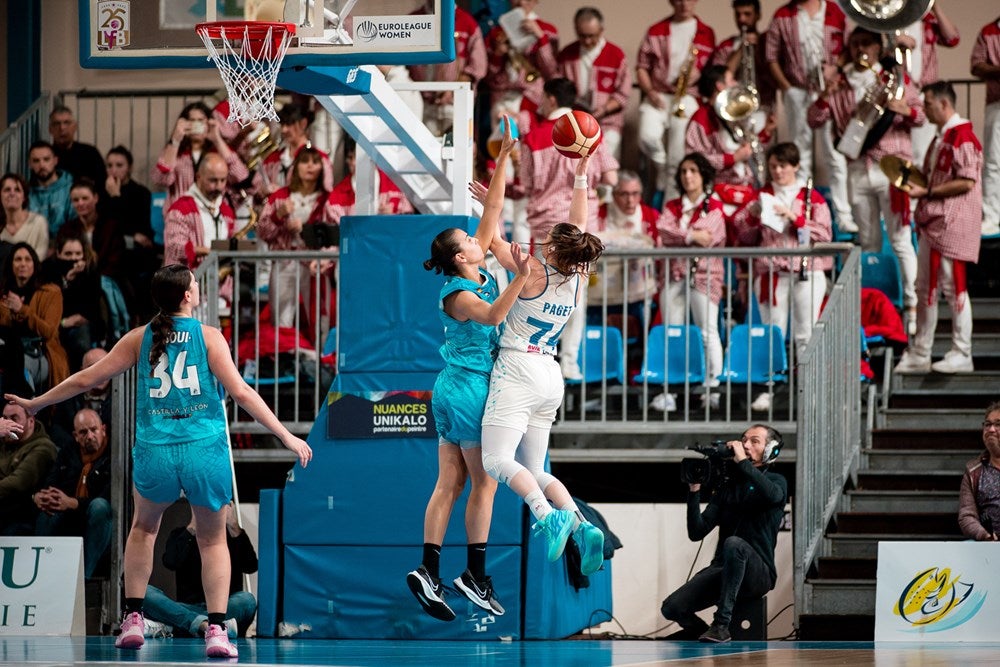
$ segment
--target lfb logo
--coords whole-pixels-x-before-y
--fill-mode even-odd
[[[355,36],[365,42],[371,42],[377,37],[378,31],[376,23],[370,20],[363,21],[357,26]]]
[[[958,575],[952,576],[950,568],[933,567],[920,572],[904,587],[892,612],[921,632],[937,632],[957,627],[972,618],[982,607],[986,597],[985,592],[975,590],[975,584],[961,582]]]
[[[21,589],[29,587],[35,582],[38,576],[40,561],[40,555],[42,551],[51,552],[50,548],[38,546],[25,550],[15,546],[0,547],[0,582],[3,588],[10,589]],[[29,559],[29,564],[32,557],[33,552],[33,561],[27,568],[23,565],[25,558]],[[17,575],[15,575],[15,562],[19,565]],[[30,577],[25,575],[28,570],[32,571]],[[21,551],[22,555],[17,554]]]

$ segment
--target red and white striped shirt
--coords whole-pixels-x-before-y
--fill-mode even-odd
[[[378,207],[377,211],[378,215],[393,214],[408,214],[414,211],[413,206],[406,197],[384,172],[378,170],[376,174],[378,179]],[[339,223],[342,216],[353,215],[356,201],[353,175],[348,175],[335,185],[328,198],[328,210],[323,213],[333,223]]]
[[[812,73],[808,71],[803,42],[799,29],[798,14],[800,10],[798,0],[793,1],[777,9],[766,33],[765,48],[765,58],[768,63],[779,63],[788,81],[796,88],[809,88]],[[845,14],[833,0],[824,0],[825,7],[823,43],[824,63],[835,64],[844,48],[844,35],[846,24]]]
[[[958,45],[961,37],[957,34],[950,39],[946,39],[942,33],[940,23],[933,12],[929,12],[922,18],[923,28],[923,43],[921,47],[921,70],[919,80],[915,80],[914,84],[918,90],[925,85],[933,83],[939,80],[939,62],[936,45],[940,43],[944,47],[952,48]]]
[[[981,232],[982,210],[982,187],[981,172],[983,164],[982,145],[973,130],[972,123],[956,113],[943,127],[928,150],[923,171],[928,175],[929,190],[955,179],[967,179],[974,182],[974,187],[963,195],[941,198],[920,197],[914,216],[920,240],[929,242],[933,248],[949,259],[974,262],[978,261]]]
[[[685,138],[685,153],[697,152],[702,153],[717,172],[715,179],[716,183],[736,185],[754,185],[754,174],[746,162],[736,163],[734,159],[734,152],[740,146],[718,119],[713,108],[707,105],[698,107],[687,126]],[[762,153],[766,151],[771,136],[763,130],[758,134],[758,140],[761,145]]]
[[[1000,18],[983,27],[979,34],[971,55],[971,66],[985,64],[1000,65]],[[987,105],[1000,100],[1000,79],[996,78],[986,79]]]
[[[777,86],[768,66],[765,53],[766,31],[758,34],[758,42],[755,48],[755,69],[756,79],[755,84],[757,88],[762,106],[773,107],[776,97]],[[740,35],[734,35],[725,40],[718,45],[712,55],[709,64],[726,66],[734,50],[742,48]],[[735,73],[738,82],[740,78],[739,68]]]
[[[457,81],[463,75],[471,81],[472,88],[475,89],[476,83],[486,75],[487,63],[485,44],[478,24],[473,16],[461,8],[455,7],[455,33],[456,59],[448,63],[425,65],[413,65],[409,67],[411,79],[416,82],[437,81]],[[431,100],[439,94],[435,92],[424,93],[425,100]],[[424,12],[413,12],[419,14]]]
[[[487,35],[485,41],[488,53],[487,70],[485,81],[491,97],[491,107],[505,99],[517,96],[524,96],[520,103],[523,108],[526,99],[532,111],[540,105],[543,94],[544,76],[536,76],[532,82],[527,80],[527,71],[514,68],[507,54],[499,54],[495,45],[498,39],[504,37],[503,29],[499,26],[494,26]],[[524,131],[525,127],[518,121],[518,127]]]
[[[209,215],[215,220],[218,230],[214,235],[218,238],[228,238],[232,235],[235,225],[235,218],[232,208],[223,200],[214,215],[209,211],[203,211],[195,197],[190,195],[183,195],[175,200],[166,211],[164,226],[164,266],[177,263],[185,265],[192,269],[196,268],[203,259],[196,254],[196,247],[207,247],[204,215]]]
[[[286,250],[304,248],[300,231],[291,231],[286,225],[288,221],[288,217],[281,217],[278,212],[284,203],[291,198],[292,194],[288,187],[283,187],[269,197],[260,216],[257,231],[257,236],[268,244],[268,249],[279,250]],[[325,191],[320,190],[315,193],[318,197],[304,224],[327,223],[337,222],[333,219],[332,206]]]
[[[266,196],[289,184],[291,176],[290,170],[298,151],[309,144],[304,144],[292,154],[287,146],[276,152],[269,155],[259,166],[253,180],[253,187],[259,197]],[[322,186],[327,192],[333,189],[333,169],[327,154],[320,150],[322,166]]]
[[[638,52],[636,68],[648,71],[654,91],[673,94],[677,76],[670,77],[671,64],[670,59],[671,46],[670,41],[672,20],[667,18],[651,26],[645,36]],[[696,26],[692,44],[698,51],[688,83],[689,91],[693,90],[702,70],[707,64],[715,46],[715,37],[713,29],[696,17]]]
[[[166,188],[167,196],[164,206],[164,211],[188,190],[194,182],[197,169],[193,155],[189,150],[177,155],[173,168],[159,160],[151,171],[151,180],[153,185]],[[228,183],[232,186],[248,178],[249,172],[245,164],[234,151],[229,151],[227,163],[229,169],[228,176]],[[199,162],[209,152],[216,152],[213,147],[200,153]]]
[[[624,51],[617,45],[607,42],[590,67],[589,91],[580,90],[581,73],[580,68],[585,66],[582,61],[581,46],[577,40],[558,53],[559,75],[573,81],[577,86],[579,98],[587,98],[587,104],[593,111],[605,109],[609,99],[616,99],[621,110],[600,119],[602,127],[621,131],[624,125],[624,109],[628,101],[632,85],[632,77]]]
[[[662,245],[666,247],[691,247],[690,234],[693,230],[708,230],[713,238],[710,247],[722,247],[726,245],[726,228],[722,202],[713,198],[708,200],[708,209],[706,213],[703,197],[693,204],[683,197],[667,201],[657,224]],[[723,295],[724,263],[722,257],[699,258],[690,262],[696,262],[693,288],[708,295],[714,303],[719,303]],[[675,282],[687,280],[690,264],[687,258],[669,260],[669,282]]]

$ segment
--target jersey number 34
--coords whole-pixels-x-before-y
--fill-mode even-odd
[[[165,398],[173,387],[180,389],[188,389],[191,395],[195,396],[200,395],[201,392],[197,366],[193,365],[185,366],[187,351],[183,350],[178,354],[170,374],[167,374],[168,356],[164,353],[153,370],[153,376],[161,382],[159,387],[150,389],[150,398]]]

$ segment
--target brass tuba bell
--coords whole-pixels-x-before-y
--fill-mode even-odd
[[[880,33],[885,33],[903,29],[921,19],[933,6],[935,0],[837,0],[839,4],[849,19],[858,25],[869,30]]]

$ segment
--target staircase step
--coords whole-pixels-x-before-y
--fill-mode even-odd
[[[849,533],[898,534],[904,532],[910,534],[921,534],[925,533],[961,535],[956,513],[927,512],[839,512],[835,516],[836,530]]]
[[[914,408],[890,408],[881,412],[881,421],[880,428],[889,429],[907,429],[914,430],[918,429],[939,430],[968,430],[971,426],[975,428],[981,423],[985,405],[977,408],[954,408],[948,409],[926,408],[922,409]],[[984,401],[988,402],[988,398],[984,395]]]
[[[942,451],[926,449],[863,449],[862,453],[867,457],[867,470],[924,471],[932,471],[963,470],[966,462],[978,456],[981,450],[976,449],[968,450],[946,450]]]
[[[973,429],[946,430],[942,429],[875,429],[872,433],[872,449],[881,450],[901,449],[906,450],[929,449],[937,451],[950,450],[968,450],[982,447],[981,433],[978,426]]]
[[[875,614],[801,614],[799,618],[797,639],[801,641],[874,641]]]
[[[959,493],[957,489],[953,491],[922,491],[860,490],[855,489],[846,492],[850,510],[856,512],[951,512],[957,514]]]
[[[889,409],[921,409],[926,408],[976,410],[982,413],[989,403],[988,392],[997,386],[997,380],[1000,374],[990,373],[989,379],[984,378],[981,382],[979,387],[962,390],[944,388],[912,389],[893,391],[889,400]],[[974,373],[962,376],[956,374],[953,378],[979,379]]]
[[[956,470],[942,471],[899,471],[863,470],[858,472],[858,488],[866,490],[907,490],[911,491],[926,490],[955,491],[959,488],[964,467]]]
[[[877,571],[877,559],[871,558],[825,557],[819,557],[817,563],[817,579],[875,579]]]
[[[875,610],[876,582],[874,578],[854,579],[817,579],[806,579],[806,595],[810,597],[810,612],[820,614],[873,614]]]
[[[993,370],[978,369],[972,374],[947,374],[931,373],[923,375],[894,375],[893,380],[893,394],[913,390],[928,390],[937,391],[942,393],[954,391],[978,391],[982,393],[984,388],[990,389],[1000,384],[1000,372]]]
[[[980,329],[977,322],[974,326],[974,332],[971,338],[971,345],[974,362],[979,358],[995,358],[1000,355],[1000,337],[996,336],[996,332],[990,332]],[[942,357],[952,348],[952,338],[950,323],[943,329],[939,326],[932,344],[932,357],[937,358]]]
[[[839,557],[862,558],[878,558],[878,543],[889,541],[924,541],[928,542],[943,541],[956,541],[956,535],[951,533],[938,535],[914,534],[866,534],[830,533],[824,537],[830,543],[830,556]]]

